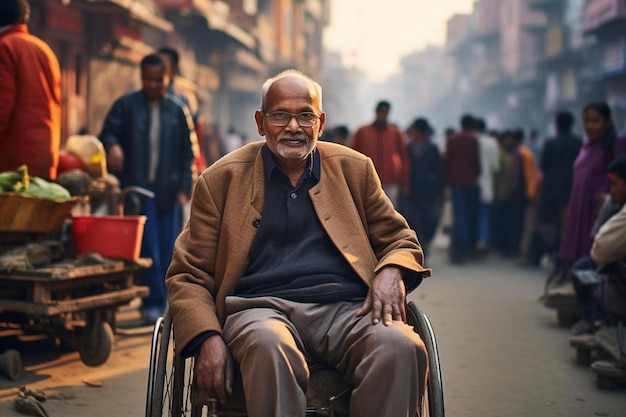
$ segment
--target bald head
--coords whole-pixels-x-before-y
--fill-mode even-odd
[[[261,94],[261,113],[265,113],[267,104],[267,97],[272,87],[276,82],[281,81],[281,83],[307,84],[310,89],[311,96],[317,104],[316,109],[320,114],[323,111],[322,106],[322,89],[320,85],[302,72],[294,69],[288,69],[265,81],[262,87]]]

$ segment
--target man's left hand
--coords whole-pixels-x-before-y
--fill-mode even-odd
[[[357,317],[362,317],[371,311],[372,315],[372,324],[376,325],[382,320],[383,324],[387,326],[391,325],[393,321],[401,321],[406,322],[406,291],[404,283],[402,279],[402,272],[400,268],[394,267],[386,267],[379,272],[374,279],[371,286],[363,306],[357,313]]]
[[[180,206],[184,206],[189,200],[186,194],[182,193],[178,193],[178,202]]]

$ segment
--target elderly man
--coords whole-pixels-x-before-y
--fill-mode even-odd
[[[197,181],[193,195],[190,221],[176,242],[173,259],[167,275],[168,299],[174,322],[176,341],[185,356],[197,355],[196,367],[199,386],[214,393],[221,401],[226,401],[233,382],[233,358],[240,368],[250,417],[304,416],[309,372],[307,360],[317,360],[334,367],[354,386],[351,416],[415,416],[426,383],[427,359],[423,341],[405,322],[405,293],[416,286],[420,277],[431,275],[421,264],[423,255],[416,236],[385,195],[371,160],[363,155],[341,145],[319,141],[325,122],[320,85],[298,71],[288,70],[263,84],[261,109],[254,114],[259,133],[267,142],[252,143],[227,155],[207,169]]]

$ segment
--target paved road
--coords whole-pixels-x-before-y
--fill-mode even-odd
[[[0,375],[0,417],[24,417],[13,409],[13,400],[20,385],[25,385],[29,388],[44,390],[48,397],[44,407],[51,417],[140,417],[144,415],[147,374],[150,350],[151,328],[145,327],[127,331],[139,334],[130,336],[117,335],[115,348],[107,362],[98,368],[91,368],[81,364],[78,352],[69,352],[56,348],[51,340],[30,340],[26,343],[12,338],[0,338],[0,352],[7,348],[17,348],[21,351],[25,364],[25,372],[18,384],[13,383]],[[138,313],[136,309],[124,311],[117,316],[126,324],[138,323]],[[101,383],[102,387],[92,387],[83,381]]]
[[[410,296],[429,316],[435,328],[442,362],[447,414],[452,417],[564,416],[583,417],[603,416],[626,417],[626,389],[610,392],[598,391],[592,371],[575,365],[575,352],[568,345],[568,330],[557,327],[555,314],[541,307],[536,300],[542,289],[545,271],[525,269],[495,257],[460,267],[446,265],[443,251],[436,249],[429,260],[436,274]],[[143,415],[149,349],[147,336],[121,336],[110,360],[100,368],[89,368],[81,364],[75,352],[61,352],[52,348],[46,340],[23,345],[27,373],[21,383],[33,388],[45,389],[51,398],[45,405],[51,417],[138,417]],[[18,417],[11,404],[17,387],[0,376],[0,417]],[[101,382],[102,388],[94,388],[83,383],[83,379]],[[0,351],[6,345],[0,337]]]
[[[576,417],[599,416],[626,417],[626,389],[610,392],[601,391],[595,387],[595,376],[590,369],[575,365],[575,351],[568,345],[568,329],[558,327],[555,313],[538,304],[537,299],[542,291],[546,271],[519,267],[512,261],[491,257],[487,260],[457,267],[446,265],[443,249],[438,249],[432,256],[433,277],[422,284],[411,297],[431,319],[438,340],[442,366],[447,415],[454,417],[486,417],[531,416],[535,417],[572,416]]]

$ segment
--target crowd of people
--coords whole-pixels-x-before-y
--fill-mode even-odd
[[[432,141],[434,130],[425,118],[417,118],[404,133],[387,121],[390,104],[384,101],[377,104],[375,122],[357,130],[353,138],[334,140],[334,129],[330,139],[352,147],[369,156],[379,170],[385,191],[416,232],[427,257],[440,220],[445,198],[451,206],[452,222],[450,229],[449,262],[456,265],[481,258],[490,252],[517,260],[519,265],[537,267],[545,261],[551,266],[543,299],[546,306],[557,309],[564,305],[576,305],[578,319],[571,328],[573,347],[592,346],[600,353],[603,370],[615,366],[619,369],[626,367],[626,355],[620,354],[617,324],[626,318],[626,141],[617,134],[610,107],[601,101],[588,104],[582,112],[583,138],[573,133],[577,116],[568,111],[559,111],[554,118],[555,136],[539,142],[537,131],[519,128],[488,130],[484,119],[468,114],[461,117],[459,129],[447,128],[444,149],[440,150]],[[621,342],[622,352],[626,352],[626,333]]]
[[[445,149],[440,149],[433,141],[435,130],[426,118],[416,118],[404,132],[387,121],[391,106],[386,100],[377,104],[374,122],[359,128],[351,137],[345,125],[333,128],[327,139],[354,148],[372,159],[380,175],[383,188],[396,207],[405,217],[418,236],[426,254],[437,232],[446,200],[450,199],[452,218],[449,258],[451,263],[458,264],[483,256],[490,251],[498,252],[508,257],[522,255],[530,259],[534,232],[530,223],[537,217],[536,210],[539,171],[536,151],[525,141],[523,129],[488,131],[484,119],[467,114],[461,117],[459,130],[447,128]],[[538,263],[538,256],[534,254],[532,262]]]

